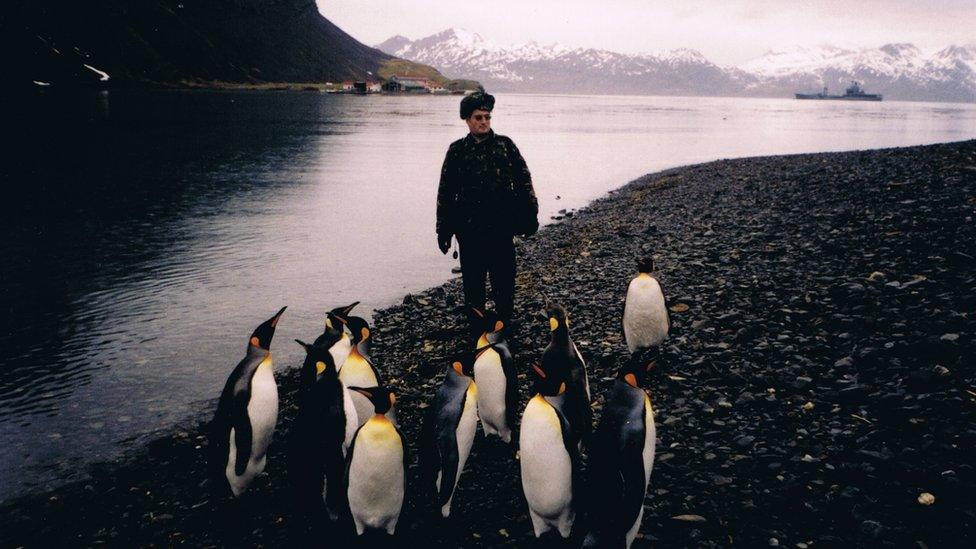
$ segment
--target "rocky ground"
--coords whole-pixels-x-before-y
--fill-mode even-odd
[[[673,309],[675,327],[648,387],[657,415],[657,455],[637,547],[710,546],[976,546],[976,453],[976,140],[955,144],[872,151],[718,161],[646,176],[551,225],[522,245],[517,308],[524,315],[513,336],[520,365],[539,357],[548,337],[547,325],[536,317],[543,291],[570,311],[572,334],[588,364],[596,414],[626,349],[619,328],[625,290],[638,254],[653,253]],[[92,545],[347,545],[338,532],[313,527],[292,505],[286,479],[284,442],[295,411],[296,369],[278,367],[282,411],[267,470],[242,500],[231,503],[211,499],[205,479],[203,421],[175,430],[121,461],[93,469],[91,480],[11,502],[0,508],[3,546]],[[450,522],[433,518],[423,499],[412,490],[397,535],[404,546],[526,546],[535,544],[521,491],[517,463],[502,444],[479,435],[458,489]],[[415,451],[424,407],[462,336],[460,284],[456,280],[376,313],[375,361],[399,393],[399,422]],[[522,376],[522,403],[530,383]],[[417,483],[414,451],[410,478]]]

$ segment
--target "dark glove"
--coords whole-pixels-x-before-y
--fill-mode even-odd
[[[451,244],[451,235],[438,235],[438,246],[442,254],[446,254],[450,250]]]

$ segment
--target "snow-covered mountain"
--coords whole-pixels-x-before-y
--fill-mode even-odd
[[[445,74],[478,80],[491,90],[533,92],[723,95],[734,93],[740,85],[736,77],[739,71],[721,68],[707,60],[698,51],[682,49],[635,55],[617,53],[605,50],[566,47],[557,44],[545,45],[532,42],[516,46],[500,46],[474,33],[462,30],[451,29],[412,42],[401,36],[394,37],[375,47],[396,56],[434,66]]]
[[[750,92],[777,95],[789,94],[795,90],[818,91],[825,85],[833,92],[841,92],[850,80],[856,80],[872,92],[884,94],[886,98],[911,100],[976,101],[976,45],[952,46],[927,55],[912,44],[896,43],[874,48],[851,49],[832,46],[798,47],[770,52],[741,66],[742,70],[756,78],[747,88]]]
[[[889,44],[876,48],[857,49],[832,46],[800,47],[770,52],[738,67],[724,67],[714,64],[695,50],[679,49],[640,54],[625,54],[603,50],[539,44],[535,42],[512,46],[500,46],[470,31],[451,29],[414,41],[397,35],[376,47],[391,55],[434,66],[450,77],[463,77],[479,80],[489,89],[497,91],[687,95],[769,96],[791,97],[795,91],[819,91],[826,84],[831,91],[841,92],[850,80],[859,80],[869,92],[884,94],[887,99],[976,102],[976,44],[953,46],[928,54],[909,44]]]

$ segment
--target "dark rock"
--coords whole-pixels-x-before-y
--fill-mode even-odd
[[[864,534],[872,538],[878,538],[882,533],[884,529],[883,525],[877,521],[871,520],[866,520],[861,523],[860,527],[860,531]]]

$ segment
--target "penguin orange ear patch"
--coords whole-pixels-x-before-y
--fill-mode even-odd
[[[256,346],[260,346],[260,341],[258,337],[255,336],[250,339],[250,344]]]
[[[555,331],[559,326],[559,321],[555,318],[550,316],[549,321],[550,329],[551,331]]]
[[[389,399],[391,408],[395,405],[396,401],[396,397],[394,393],[390,392],[392,393],[389,393]]]
[[[558,394],[562,394],[565,393],[566,389],[566,385],[564,381],[562,384],[561,382],[559,389]]]
[[[495,322],[494,331],[501,331],[504,327],[504,323],[500,320],[499,320]]]
[[[364,341],[369,338],[370,333],[369,329],[364,327],[363,329],[362,327],[362,338]]]
[[[325,371],[326,367],[325,363],[321,361],[317,361],[315,365],[317,374],[321,374]]]
[[[629,373],[624,376],[624,380],[631,386],[636,388],[637,386],[637,382],[636,377],[633,373]]]
[[[453,369],[459,374],[463,375],[462,366],[461,362],[455,361],[452,365]]]

